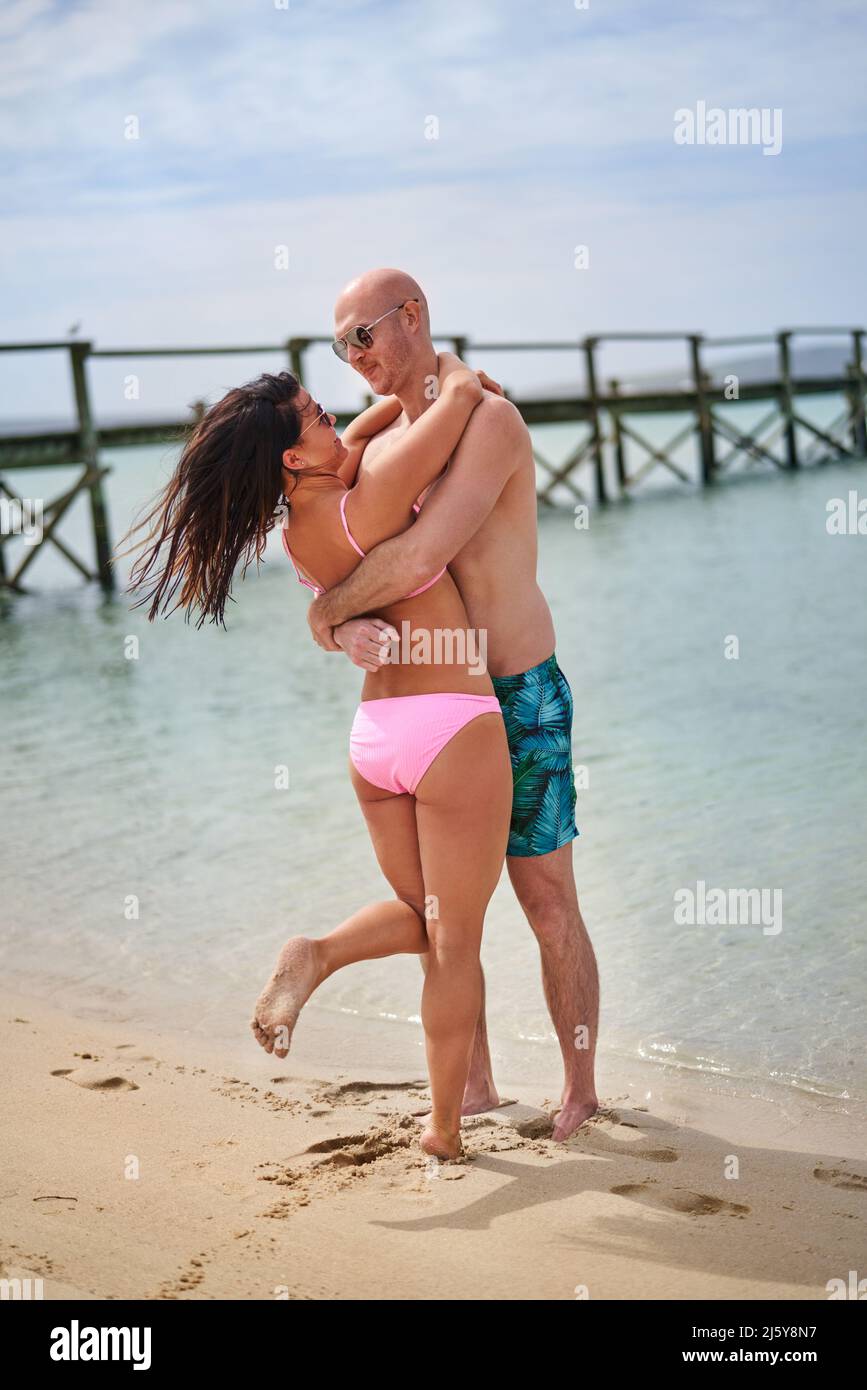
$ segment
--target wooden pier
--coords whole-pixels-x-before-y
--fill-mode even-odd
[[[539,500],[554,506],[558,495],[600,505],[633,494],[652,471],[662,467],[683,485],[708,487],[732,472],[735,462],[766,464],[785,471],[836,458],[866,458],[864,328],[789,328],[773,334],[709,339],[698,333],[614,333],[558,342],[473,342],[461,335],[438,336],[466,360],[500,352],[549,352],[578,354],[584,365],[583,390],[561,398],[515,399],[527,425],[572,423],[585,428],[564,463],[555,466],[534,447],[540,477]],[[68,354],[77,420],[70,429],[0,435],[0,500],[4,521],[19,514],[27,502],[2,476],[13,470],[72,466],[79,470],[71,484],[51,501],[43,501],[41,536],[13,565],[7,562],[7,547],[18,538],[14,525],[0,526],[0,589],[25,593],[24,576],[43,546],[52,545],[87,579],[112,589],[111,549],[103,484],[108,469],[99,462],[102,449],[179,440],[196,417],[103,427],[94,420],[87,378],[90,359],[251,355],[267,360],[279,353],[299,379],[305,381],[308,349],[332,340],[318,336],[291,338],[278,345],[205,348],[98,349],[91,342],[73,341],[0,344],[0,354],[62,352]],[[611,342],[679,342],[685,346],[689,385],[677,390],[626,390],[616,379],[599,386],[599,350]],[[758,346],[774,348],[778,374],[771,380],[738,384],[736,397],[706,374],[707,351]],[[842,376],[794,377],[792,366],[792,344],[809,337],[842,338],[850,346],[850,359]],[[57,533],[60,523],[79,496],[88,500],[96,561],[86,564]],[[687,420],[663,446],[652,443],[639,426],[642,416],[684,414]],[[801,401],[818,395],[840,395],[840,411],[826,429],[807,418]],[[747,434],[735,425],[725,407],[734,399],[768,406],[757,425]],[[693,441],[697,470],[675,455],[687,441]],[[342,427],[352,417],[346,413],[337,418]]]

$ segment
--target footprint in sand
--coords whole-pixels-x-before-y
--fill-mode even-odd
[[[210,1261],[205,1252],[201,1252],[200,1256],[191,1258],[188,1262],[187,1268],[179,1272],[175,1279],[164,1281],[154,1298],[164,1300],[182,1299],[185,1295],[193,1293],[204,1280],[206,1272],[205,1265]]]
[[[602,1155],[633,1158],[658,1163],[672,1163],[678,1161],[680,1156],[676,1150],[668,1148],[644,1148],[630,1144],[618,1145],[612,1144],[603,1146],[594,1141],[594,1145],[583,1150],[584,1152]]]
[[[628,1156],[645,1159],[652,1162],[663,1163],[669,1163],[678,1161],[679,1155],[674,1149],[630,1149],[625,1151]]]
[[[657,1126],[649,1117],[640,1124],[626,1118],[614,1109],[599,1112],[572,1136],[573,1146],[585,1153],[609,1156],[628,1157],[656,1163],[672,1163],[678,1161],[680,1156],[677,1150],[666,1145],[654,1146],[644,1146],[631,1135],[618,1135],[617,1130],[643,1131],[656,1128],[673,1128],[669,1125]]]
[[[678,1129],[677,1125],[660,1117],[649,1113],[647,1107],[633,1106],[628,1112],[601,1105],[595,1115],[585,1122],[581,1129],[585,1132],[599,1128],[605,1128],[609,1125],[631,1129],[670,1131]],[[629,1118],[636,1114],[640,1114],[640,1119]]]
[[[308,1153],[328,1153],[340,1148],[364,1143],[367,1137],[366,1133],[347,1136],[337,1136],[313,1143],[304,1150]]]
[[[426,1088],[428,1083],[424,1078],[400,1082],[373,1082],[359,1081],[328,1085],[315,1093],[313,1099],[318,1102],[326,1101],[332,1104],[363,1104],[374,1094],[379,1092],[414,1091]]]
[[[306,1153],[325,1153],[329,1156],[320,1163],[330,1163],[336,1166],[356,1166],[369,1163],[402,1149],[408,1148],[414,1137],[405,1118],[392,1128],[382,1128],[365,1133],[347,1136],[338,1136],[314,1143],[306,1149]]]
[[[749,1206],[682,1188],[677,1188],[665,1191],[655,1191],[646,1183],[616,1185],[609,1190],[614,1194],[630,1198],[658,1208],[690,1216],[716,1215],[722,1213],[743,1218],[751,1211]]]
[[[261,1092],[258,1087],[234,1077],[228,1078],[223,1077],[223,1085],[212,1088],[213,1092],[229,1099],[255,1103],[272,1110],[295,1112],[301,1108],[301,1102],[280,1096],[271,1089]]]
[[[867,1176],[844,1169],[836,1168],[826,1169],[818,1167],[813,1170],[813,1176],[818,1180],[840,1189],[859,1191],[867,1191]]]
[[[84,1088],[106,1092],[128,1091],[139,1089],[138,1084],[128,1078],[109,1072],[94,1071],[90,1069],[58,1069],[51,1072],[52,1076],[60,1076]]]
[[[350,1180],[361,1178],[364,1169],[380,1160],[396,1159],[396,1165],[386,1163],[384,1176],[405,1177],[406,1166],[412,1169],[422,1168],[422,1156],[414,1150],[415,1128],[411,1119],[405,1116],[390,1125],[366,1132],[339,1135],[313,1143],[304,1150],[304,1154],[324,1156],[302,1167],[288,1168],[272,1162],[258,1166],[273,1170],[260,1173],[258,1180],[292,1190],[259,1215],[269,1219],[284,1219],[302,1206],[308,1206],[318,1193],[354,1185]]]

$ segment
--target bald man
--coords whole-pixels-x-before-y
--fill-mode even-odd
[[[600,998],[594,953],[580,912],[572,864],[575,795],[571,749],[572,702],[568,684],[554,655],[555,635],[550,609],[537,583],[537,511],[535,471],[529,434],[517,409],[501,396],[484,393],[445,472],[429,490],[415,525],[372,550],[348,579],[314,601],[308,615],[315,640],[326,650],[343,650],[362,668],[375,671],[383,660],[382,620],[355,616],[373,614],[421,585],[446,565],[461,592],[472,627],[487,633],[487,666],[504,713],[515,782],[512,822],[506,862],[512,885],[540,947],[543,987],[564,1060],[565,1080],[553,1135],[563,1141],[598,1109],[593,1072]],[[360,468],[375,471],[379,455],[431,405],[431,383],[437,379],[437,355],[431,339],[427,300],[417,282],[400,270],[384,269],[367,273],[346,286],[335,306],[335,349],[378,396],[395,395],[403,408],[400,416],[367,444]],[[477,1113],[498,1106],[487,1040],[483,997],[462,1113]]]

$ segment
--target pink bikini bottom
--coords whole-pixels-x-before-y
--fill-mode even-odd
[[[497,697],[457,693],[432,693],[363,701],[359,704],[350,733],[350,758],[355,768],[368,782],[397,794],[405,793],[414,794],[420,781],[436,757],[456,734],[477,716],[488,713],[503,713]]]

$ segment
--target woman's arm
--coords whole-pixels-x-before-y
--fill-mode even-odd
[[[341,437],[347,447],[352,443],[366,441],[395,420],[400,413],[402,408],[397,396],[388,396],[370,405],[352,420]]]
[[[369,406],[351,421],[342,435],[341,440],[348,451],[348,456],[338,468],[338,475],[347,487],[352,487],[355,481],[359,464],[365,447],[370,438],[391,424],[401,412],[402,407],[396,396],[389,396]]]
[[[474,409],[485,393],[477,376],[450,354],[442,354],[448,360],[441,364],[436,401],[393,444],[377,456],[375,467],[364,472],[347,499],[345,510],[350,529],[362,548],[369,549],[403,529],[409,520],[413,501],[441,472],[456,447]]]

